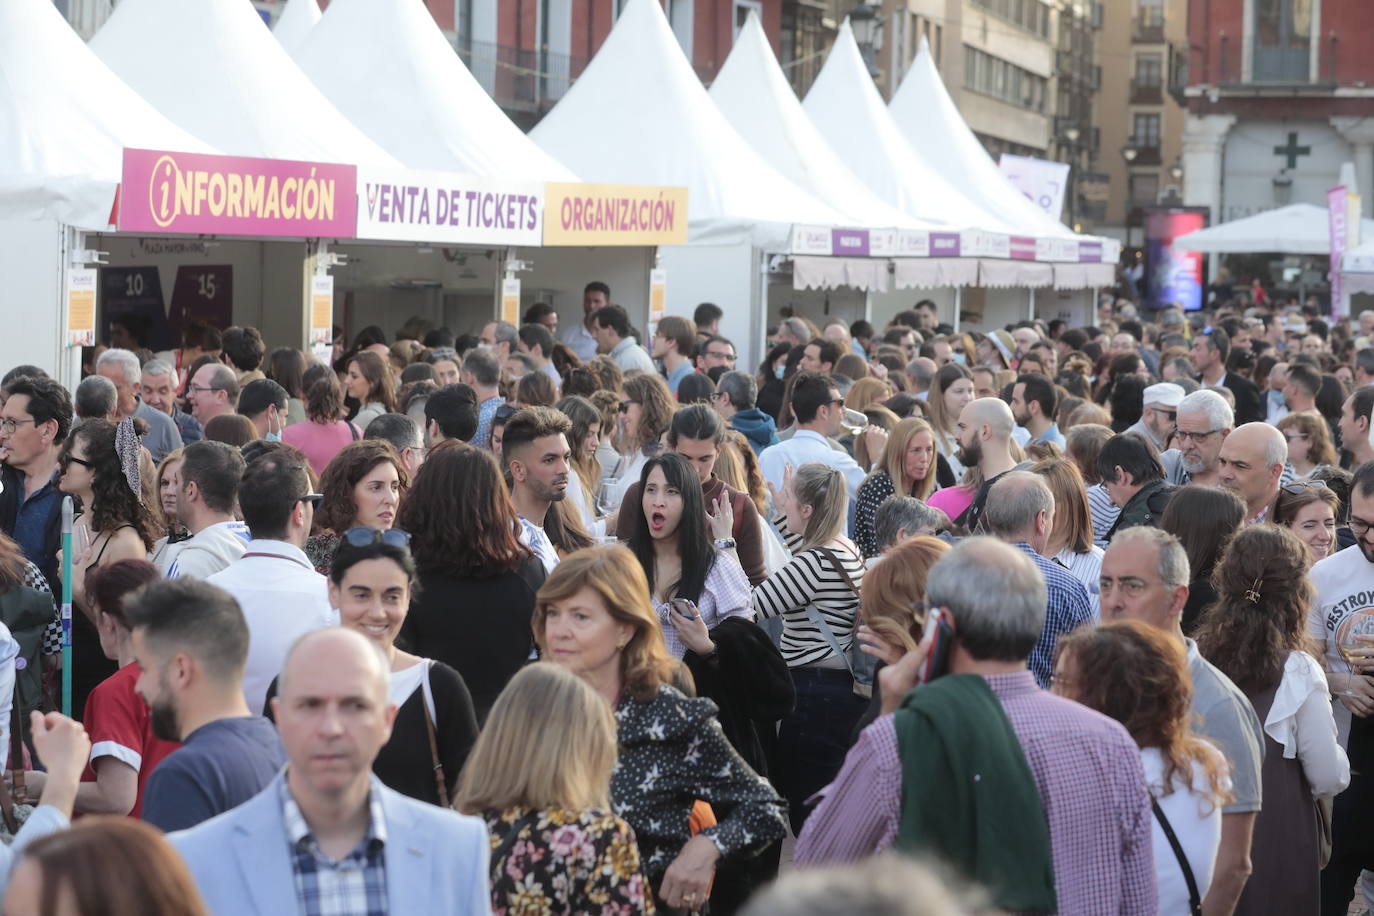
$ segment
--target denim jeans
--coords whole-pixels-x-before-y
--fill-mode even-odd
[[[778,759],[775,783],[789,804],[789,816],[794,836],[799,834],[808,814],[807,799],[832,782],[840,770],[850,745],[851,732],[866,708],[866,701],[853,693],[853,679],[846,669],[802,667],[790,669],[797,697],[793,714],[781,721],[778,740]]]

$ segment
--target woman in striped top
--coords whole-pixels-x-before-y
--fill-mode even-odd
[[[855,694],[846,657],[835,653],[827,636],[812,620],[806,609],[813,607],[844,653],[853,646],[865,565],[858,549],[844,534],[848,499],[845,478],[836,468],[810,462],[788,476],[774,501],[782,517],[780,528],[794,554],[790,561],[753,590],[751,604],[759,618],[782,616],[784,627],[780,647],[793,678],[797,702],[793,713],[782,721],[779,733],[776,784],[788,800],[793,831],[799,833],[806,817],[805,800],[832,781],[844,760],[853,726],[864,711],[865,701]]]

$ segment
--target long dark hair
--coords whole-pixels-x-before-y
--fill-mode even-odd
[[[1191,578],[1195,581],[1210,579],[1218,559],[1231,538],[1241,526],[1246,514],[1245,504],[1234,492],[1220,487],[1190,484],[1173,493],[1160,521],[1160,528],[1178,538],[1188,558]]]
[[[92,489],[95,506],[83,507],[92,513],[93,529],[95,533],[112,532],[126,524],[133,527],[150,551],[159,536],[150,510],[142,502],[141,495],[130,488],[115,447],[117,425],[106,420],[92,420],[84,423],[70,434],[63,452],[68,455],[78,440],[85,443],[93,476]],[[142,435],[148,430],[143,420],[134,418],[135,433]]]
[[[270,352],[268,359],[266,375],[286,389],[291,398],[304,399],[304,383],[303,378],[306,367],[304,356],[299,349],[288,347],[279,347]]]
[[[708,528],[703,492],[698,476],[687,459],[675,453],[668,453],[648,459],[642,470],[639,489],[641,505],[634,507],[634,526],[627,545],[643,567],[652,596],[655,585],[655,546],[642,505],[643,496],[649,475],[656,469],[661,470],[669,488],[680,492],[683,503],[683,511],[676,533],[682,569],[680,580],[664,591],[676,597],[699,601],[706,578],[716,559],[715,552]]]
[[[417,473],[406,500],[402,502],[395,526],[412,534],[411,551],[420,573],[436,572],[462,578],[494,576],[516,571],[532,554],[518,539],[519,521],[507,487],[491,453],[473,448],[458,440],[446,440],[435,447]]]
[[[1304,543],[1290,530],[1271,524],[1257,524],[1241,530],[1232,538],[1211,578],[1219,600],[1205,613],[1196,636],[1200,653],[1243,689],[1262,690],[1279,683],[1289,652],[1299,649],[1319,656],[1305,630],[1308,611],[1315,593],[1309,579],[1310,555]]]

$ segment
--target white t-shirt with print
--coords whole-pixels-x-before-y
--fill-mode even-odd
[[[1339,647],[1342,641],[1356,635],[1367,636],[1374,647],[1374,564],[1366,560],[1358,545],[1353,545],[1315,564],[1310,573],[1310,579],[1317,592],[1316,603],[1309,616],[1309,633],[1323,648],[1322,662],[1328,671],[1348,674],[1352,669],[1342,656]],[[1337,700],[1333,700],[1333,709],[1342,747],[1346,745],[1352,714]]]

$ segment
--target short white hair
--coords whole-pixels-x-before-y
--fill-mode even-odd
[[[1230,405],[1216,392],[1208,389],[1201,389],[1183,397],[1176,410],[1180,413],[1201,413],[1207,416],[1211,429],[1232,429],[1234,425],[1234,412]]]
[[[175,367],[166,361],[154,358],[142,365],[142,375],[160,376],[164,375],[168,376],[172,387],[176,388],[179,383],[179,377]]]
[[[96,364],[97,373],[102,366],[109,364],[117,364],[122,366],[126,384],[137,385],[141,381],[142,369],[139,358],[132,352],[126,349],[116,348],[111,348],[102,353]]]

